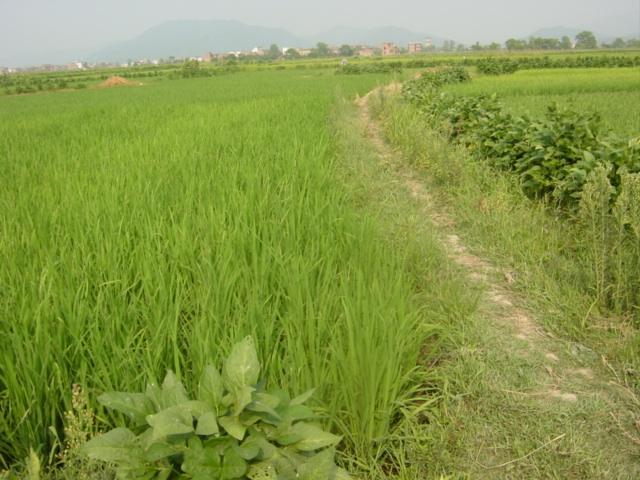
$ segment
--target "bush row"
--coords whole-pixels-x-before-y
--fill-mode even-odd
[[[556,104],[549,107],[543,119],[532,119],[526,116],[515,116],[505,111],[495,95],[489,96],[460,97],[438,90],[444,77],[450,82],[468,80],[451,74],[450,70],[446,69],[435,75],[431,75],[406,83],[403,94],[436,122],[445,124],[452,139],[462,142],[496,167],[514,172],[521,178],[523,188],[528,197],[552,197],[565,206],[575,206],[579,201],[583,187],[592,171],[598,166],[609,165],[609,179],[616,192],[619,186],[621,174],[625,172],[640,172],[640,138],[624,139],[602,129],[600,117],[595,114],[585,114],[559,108]]]
[[[480,73],[496,75],[513,73],[518,70],[525,69],[581,68],[605,68],[628,67],[640,66],[640,56],[623,56],[601,55],[599,56],[581,56],[558,58],[542,57],[502,58],[491,57],[476,60],[475,65]]]
[[[385,73],[394,73],[403,71],[402,70],[403,63],[398,61],[396,62],[374,63],[360,64],[348,64],[340,66],[336,71],[336,74],[362,74]]]

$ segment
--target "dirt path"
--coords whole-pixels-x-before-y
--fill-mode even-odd
[[[523,464],[531,467],[517,472],[537,471],[539,459],[553,451],[555,455],[576,456],[576,462],[594,462],[589,466],[566,470],[556,478],[579,478],[587,472],[600,472],[600,462],[615,462],[606,478],[640,478],[640,450],[635,432],[631,433],[622,426],[629,424],[629,412],[626,405],[637,400],[630,391],[620,384],[597,353],[579,344],[552,337],[541,327],[523,299],[510,286],[516,273],[499,269],[488,260],[473,253],[456,231],[454,219],[435,202],[419,173],[412,170],[386,142],[379,123],[374,119],[370,107],[370,98],[381,93],[379,88],[356,100],[359,111],[359,120],[380,162],[390,166],[391,175],[401,182],[420,210],[433,226],[449,258],[464,271],[468,281],[480,287],[483,291],[479,304],[479,314],[486,329],[486,350],[473,359],[482,363],[484,388],[494,391],[481,407],[472,410],[471,415],[501,415],[500,409],[510,413],[500,420],[476,418],[473,428],[478,438],[472,446],[474,461],[463,470],[485,477],[500,477],[515,478],[513,469]],[[540,436],[539,446],[526,452],[504,454],[528,432],[533,432]],[[600,459],[601,452],[587,450],[606,449],[618,444],[613,450],[618,458]],[[382,88],[383,95],[395,95],[401,87],[396,83]],[[518,422],[522,422],[520,432],[511,430]],[[586,419],[595,415],[592,426]],[[540,478],[548,478],[539,469]],[[555,467],[547,467],[552,471],[555,479]]]

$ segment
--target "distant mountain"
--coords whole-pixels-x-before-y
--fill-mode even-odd
[[[283,29],[247,25],[238,21],[228,20],[184,20],[167,22],[149,29],[136,38],[99,50],[89,56],[88,61],[125,61],[129,59],[183,57],[202,55],[209,51],[222,52],[241,50],[249,50],[257,46],[268,48],[273,42],[283,47],[290,46],[302,46],[306,41]]]
[[[384,26],[372,28],[355,28],[342,26],[338,26],[308,38],[312,43],[325,42],[333,45],[350,44],[378,45],[384,42],[393,42],[400,45],[405,45],[411,42],[422,42],[427,38],[431,38],[434,44],[438,45],[442,43],[443,39],[423,33],[417,33],[404,28],[392,26]]]
[[[581,29],[566,27],[559,26],[557,27],[543,28],[536,31],[531,34],[530,37],[555,38],[561,39],[563,36],[567,36],[573,40],[577,34],[585,29]]]
[[[410,42],[420,42],[430,37],[437,46],[444,40],[422,33],[417,33],[400,27],[388,26],[369,28],[336,27],[323,33],[306,37],[297,36],[283,29],[249,25],[233,20],[184,20],[167,22],[149,29],[136,38],[110,46],[94,52],[85,59],[92,61],[121,62],[130,59],[181,57],[202,55],[209,51],[221,53],[230,51],[249,50],[257,46],[267,48],[274,43],[282,47],[313,47],[319,42],[325,42],[331,45],[352,44],[378,45],[384,42],[393,42],[399,45],[405,45]]]

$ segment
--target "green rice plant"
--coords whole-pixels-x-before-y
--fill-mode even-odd
[[[599,302],[606,306],[611,284],[610,257],[612,242],[612,227],[611,206],[614,190],[609,180],[611,166],[598,166],[590,174],[587,182],[583,188],[579,205],[578,218],[583,227],[584,235],[581,244],[586,253],[591,270],[592,284],[595,290],[595,296]]]
[[[328,70],[241,72],[232,75],[151,83],[139,88],[70,91],[32,96],[0,97],[0,139],[0,305],[0,465],[8,466],[24,460],[32,446],[47,462],[64,441],[65,413],[72,409],[72,385],[81,384],[96,418],[96,429],[119,426],[94,399],[104,391],[142,391],[149,378],[161,378],[170,368],[191,392],[207,364],[220,364],[233,344],[250,334],[255,340],[267,388],[276,384],[293,395],[318,387],[311,404],[321,412],[323,428],[343,437],[336,461],[363,470],[381,459],[400,404],[414,398],[416,369],[424,345],[435,340],[434,313],[439,308],[437,300],[423,301],[406,275],[406,248],[388,245],[378,223],[354,209],[339,176],[335,160],[336,144],[328,119],[337,96],[362,95],[389,77],[382,75],[339,76]]]
[[[626,311],[640,305],[640,281],[638,274],[640,267],[640,174],[633,174],[625,172],[621,174],[620,193],[613,209],[613,216],[615,220],[616,242],[613,249],[613,254],[615,259],[614,274],[614,284],[613,301],[619,311]]]

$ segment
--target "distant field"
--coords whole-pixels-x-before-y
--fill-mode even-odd
[[[449,86],[444,90],[463,95],[496,94],[510,111],[516,114],[543,115],[548,105],[557,102],[561,105],[583,112],[598,112],[602,117],[604,126],[610,128],[623,135],[634,136],[640,135],[640,72],[640,68],[618,68],[614,69],[569,69],[547,70],[522,70],[511,75],[493,76],[478,76],[468,83]]]

